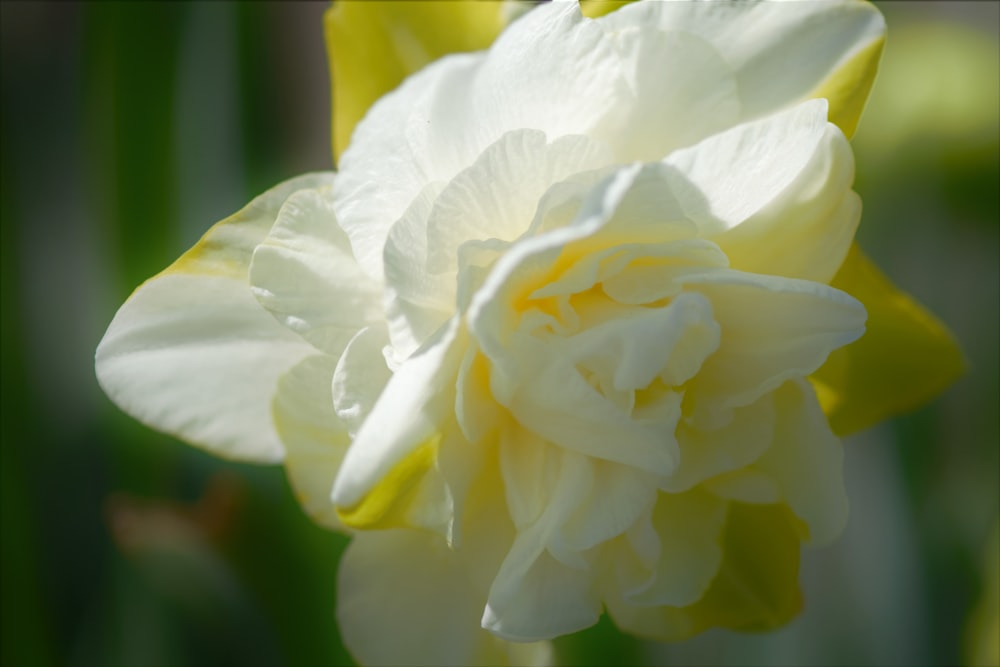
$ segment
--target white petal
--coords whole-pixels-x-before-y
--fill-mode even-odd
[[[665,164],[676,169],[695,189],[674,187],[688,215],[699,224],[701,236],[709,237],[738,225],[780,194],[799,174],[815,152],[827,129],[827,100],[820,99],[806,102],[792,109],[713,135],[697,145],[673,153],[664,160]]]
[[[336,208],[362,266],[374,277],[382,274],[381,251],[389,229],[428,182],[449,181],[508,131],[531,127],[553,138],[571,134],[594,136],[594,129],[617,108],[618,101],[626,94],[612,45],[595,22],[582,19],[578,5],[552,2],[533,10],[510,26],[485,54],[455,55],[440,60],[410,78],[374,105],[357,129],[341,159]]]
[[[827,2],[721,2],[708,4],[689,2],[647,2],[630,4],[600,20],[608,31],[627,30],[637,25],[658,27],[663,33],[659,38],[650,34],[649,39],[665,40],[679,32],[697,36],[709,43],[733,71],[739,91],[741,120],[750,120],[794,104],[804,99],[853,55],[884,35],[885,25],[880,13],[870,4],[848,0]],[[705,67],[703,58],[684,63],[697,72]],[[655,69],[660,63],[645,62],[645,66]]]
[[[771,395],[765,395],[750,405],[734,410],[732,420],[722,428],[710,430],[693,428],[683,420],[678,427],[677,439],[680,450],[680,463],[674,473],[662,483],[661,488],[672,493],[683,492],[704,481],[727,472],[740,469],[754,462],[772,445],[775,429],[775,412]]]
[[[815,371],[826,359],[830,352],[857,339],[863,333],[866,312],[860,303],[845,293],[818,283],[725,270],[716,270],[681,278],[687,288],[699,291],[709,299],[723,336],[719,350],[707,359],[699,372],[688,384],[686,400],[692,406],[694,427],[720,427],[729,421],[731,408],[747,405],[792,378],[804,377]]]
[[[356,535],[342,557],[338,578],[337,618],[345,645],[359,662],[366,665],[464,665],[545,664],[550,653],[547,645],[513,646],[491,635],[478,622],[485,600],[485,591],[475,577],[469,575],[466,560],[476,558],[477,554],[451,551],[438,536],[418,530],[397,529],[388,531],[364,532]]]
[[[722,559],[721,536],[725,523],[727,502],[701,490],[696,489],[680,494],[660,494],[654,510],[652,522],[661,544],[660,556],[655,565],[656,575],[650,586],[641,592],[626,597],[628,602],[640,606],[668,605],[680,607],[692,604],[700,599],[716,574]]]
[[[374,326],[364,328],[356,334],[347,346],[339,360],[332,375],[332,402],[336,415],[350,434],[354,436],[374,406],[390,377],[391,373],[385,362],[382,351],[389,340],[383,327]]]
[[[655,24],[658,2],[636,4],[653,6],[644,8],[645,17],[625,24],[624,20],[608,31],[620,56],[631,96],[630,102],[621,105],[619,125],[615,129],[611,142],[619,161],[650,161],[660,159],[677,148],[690,145],[740,121],[742,111],[737,80],[730,65],[713,45],[703,37],[688,31],[664,29]]]
[[[370,413],[358,432],[338,474],[333,491],[333,501],[347,512],[358,507],[395,466],[422,447],[436,447],[443,436],[443,430],[454,410],[454,379],[464,351],[458,341],[459,331],[457,319],[453,319],[393,375]],[[384,497],[380,499],[390,503],[397,498]]]
[[[858,196],[850,190],[853,179],[853,159],[848,142],[839,129],[826,121],[827,101],[818,98],[761,120],[738,126],[669,156],[664,164],[676,169],[671,184],[691,219],[699,224],[700,235],[719,243],[735,269],[828,282],[845,257],[861,214]]]
[[[166,271],[140,286],[116,315],[96,352],[96,373],[103,390],[118,405],[141,422],[227,457],[255,461],[279,461],[285,453],[271,422],[270,406],[279,376],[315,350],[298,335],[279,324],[251,295],[247,277],[252,249],[266,236],[285,200],[296,190],[323,186],[333,181],[330,174],[311,174],[288,181],[263,194],[238,213],[213,227],[203,239]]]
[[[386,285],[385,300],[390,336],[394,353],[400,361],[405,360],[435,331],[443,325],[455,311],[455,279],[453,275],[430,273],[427,269],[427,221],[442,185],[433,183],[423,189],[410,205],[404,214],[390,229],[383,254]]]
[[[381,290],[379,284],[367,278],[355,261],[346,236],[338,226],[333,212],[330,188],[298,191],[284,203],[272,229],[255,251],[250,269],[250,282],[257,299],[286,326],[299,333],[321,350],[338,356],[359,328],[382,319]]]
[[[350,443],[350,438],[344,424],[337,418],[330,391],[331,378],[337,361],[335,357],[319,354],[308,357],[287,372],[279,379],[272,406],[275,427],[286,449],[285,466],[294,492],[301,505],[314,520],[328,527],[344,530],[337,517],[330,496],[333,481]]]
[[[433,273],[454,272],[457,268],[458,249],[464,242],[494,239],[511,241],[525,232],[532,221],[540,198],[554,184],[578,172],[594,169],[610,161],[610,156],[600,144],[583,136],[565,136],[547,144],[545,133],[535,130],[522,129],[506,133],[482,153],[471,166],[457,175],[439,195],[429,216],[427,227],[428,269]]]
[[[595,624],[601,614],[601,605],[593,585],[593,575],[589,572],[568,567],[554,558],[546,551],[531,559],[523,571],[516,572],[517,587],[509,585],[507,573],[502,570],[490,592],[490,598],[482,618],[482,626],[498,636],[513,641],[537,641],[575,632]]]
[[[777,421],[774,443],[754,466],[774,480],[792,511],[809,526],[809,543],[820,545],[828,543],[838,536],[846,523],[848,506],[843,480],[843,451],[840,441],[831,431],[810,384],[803,380],[786,383],[775,394]]]

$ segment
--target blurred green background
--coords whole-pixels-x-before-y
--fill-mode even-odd
[[[138,425],[105,400],[93,377],[93,351],[117,307],[136,285],[171,262],[212,224],[276,182],[303,171],[329,168],[329,86],[320,24],[325,3],[32,3],[0,2],[2,285],[2,542],[0,656],[3,665],[349,665],[334,622],[335,574],[343,539],[309,523],[292,497],[281,469],[226,463]],[[992,2],[887,2],[889,41],[876,89],[856,138],[857,187],[866,204],[859,240],[886,273],[950,325],[969,358],[970,373],[934,404],[846,441],[852,520],[839,544],[804,555],[806,610],[783,631],[755,637],[715,631],[677,645],[641,644],[618,636],[608,622],[557,645],[565,663],[706,665],[951,664],[990,660],[982,649],[1000,650],[976,628],[998,631],[988,598],[1000,596],[1000,557],[988,547],[1000,530],[998,392],[1000,326],[998,116],[1000,4]]]

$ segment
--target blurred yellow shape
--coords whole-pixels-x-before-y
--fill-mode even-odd
[[[826,363],[812,377],[818,396],[834,431],[840,436],[861,430],[893,415],[913,409],[930,400],[959,377],[965,370],[964,357],[954,337],[940,321],[909,296],[895,287],[863,253],[855,244],[831,284],[860,300],[868,311],[866,333],[857,341],[832,353]]]

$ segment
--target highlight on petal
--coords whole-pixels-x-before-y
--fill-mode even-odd
[[[860,198],[851,190],[854,174],[854,162],[849,144],[838,129],[827,122],[827,101],[811,100],[767,117],[723,131],[689,148],[674,152],[664,162],[680,173],[671,173],[671,183],[687,214],[698,224],[701,235],[719,244],[733,267],[741,270],[829,283],[847,254],[861,215]]]
[[[861,430],[891,416],[912,410],[937,395],[964,373],[966,365],[963,355],[953,336],[939,320],[909,296],[896,288],[855,244],[833,282],[834,286],[859,299],[868,311],[867,332],[861,339],[831,354],[829,360],[811,377],[834,432],[845,435]]]
[[[280,324],[254,300],[248,286],[248,271],[253,248],[267,235],[286,199],[298,190],[326,186],[333,180],[330,174],[312,174],[287,181],[253,200],[246,208],[214,226],[197,244],[166,270],[139,287],[117,313],[96,352],[96,374],[103,390],[118,406],[143,423],[228,458],[272,462],[280,460],[285,452],[271,421],[270,404],[279,377],[316,349]]]
[[[712,46],[733,70],[738,86],[742,120],[751,120],[809,98],[830,97],[832,118],[845,121],[844,132],[850,134],[849,120],[853,119],[855,106],[865,98],[870,87],[878,54],[877,45],[884,39],[885,23],[877,9],[865,2],[730,2],[716,4],[708,12],[697,3],[681,2],[632,3],[600,19],[608,30],[624,30],[636,25],[655,25],[666,34],[679,30],[696,35]],[[794,59],[796,66],[788,69],[789,59]]]
[[[347,146],[355,125],[377,99],[394,88],[407,76],[434,60],[449,53],[480,50],[488,47],[504,26],[504,17],[500,3],[460,2],[449,1],[407,2],[372,0],[357,2],[338,0],[324,14],[324,28],[332,81],[333,120],[332,125],[333,152],[335,162]]]

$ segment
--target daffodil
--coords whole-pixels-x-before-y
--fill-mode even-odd
[[[823,544],[837,537],[847,515],[837,431],[858,428],[934,394],[953,377],[958,356],[945,329],[887,283],[851,245],[861,213],[849,140],[873,79],[884,30],[883,18],[868,4],[849,2],[637,3],[592,20],[573,2],[542,5],[512,22],[487,51],[449,55],[416,72],[366,111],[333,173],[306,175],[281,184],[214,228],[172,266],[140,287],[118,312],[97,352],[97,375],[109,396],[137,419],[226,457],[283,463],[304,506],[319,522],[353,534],[340,568],[337,611],[345,643],[365,664],[528,664],[548,660],[548,639],[589,627],[605,611],[626,632],[662,640],[682,639],[711,626],[762,630],[783,624],[800,609],[797,569],[801,543]],[[419,37],[425,16],[355,3],[327,18],[335,65],[350,58],[338,38],[345,24],[391,37],[400,48],[371,79],[389,85],[409,71],[408,60],[431,60]]]

